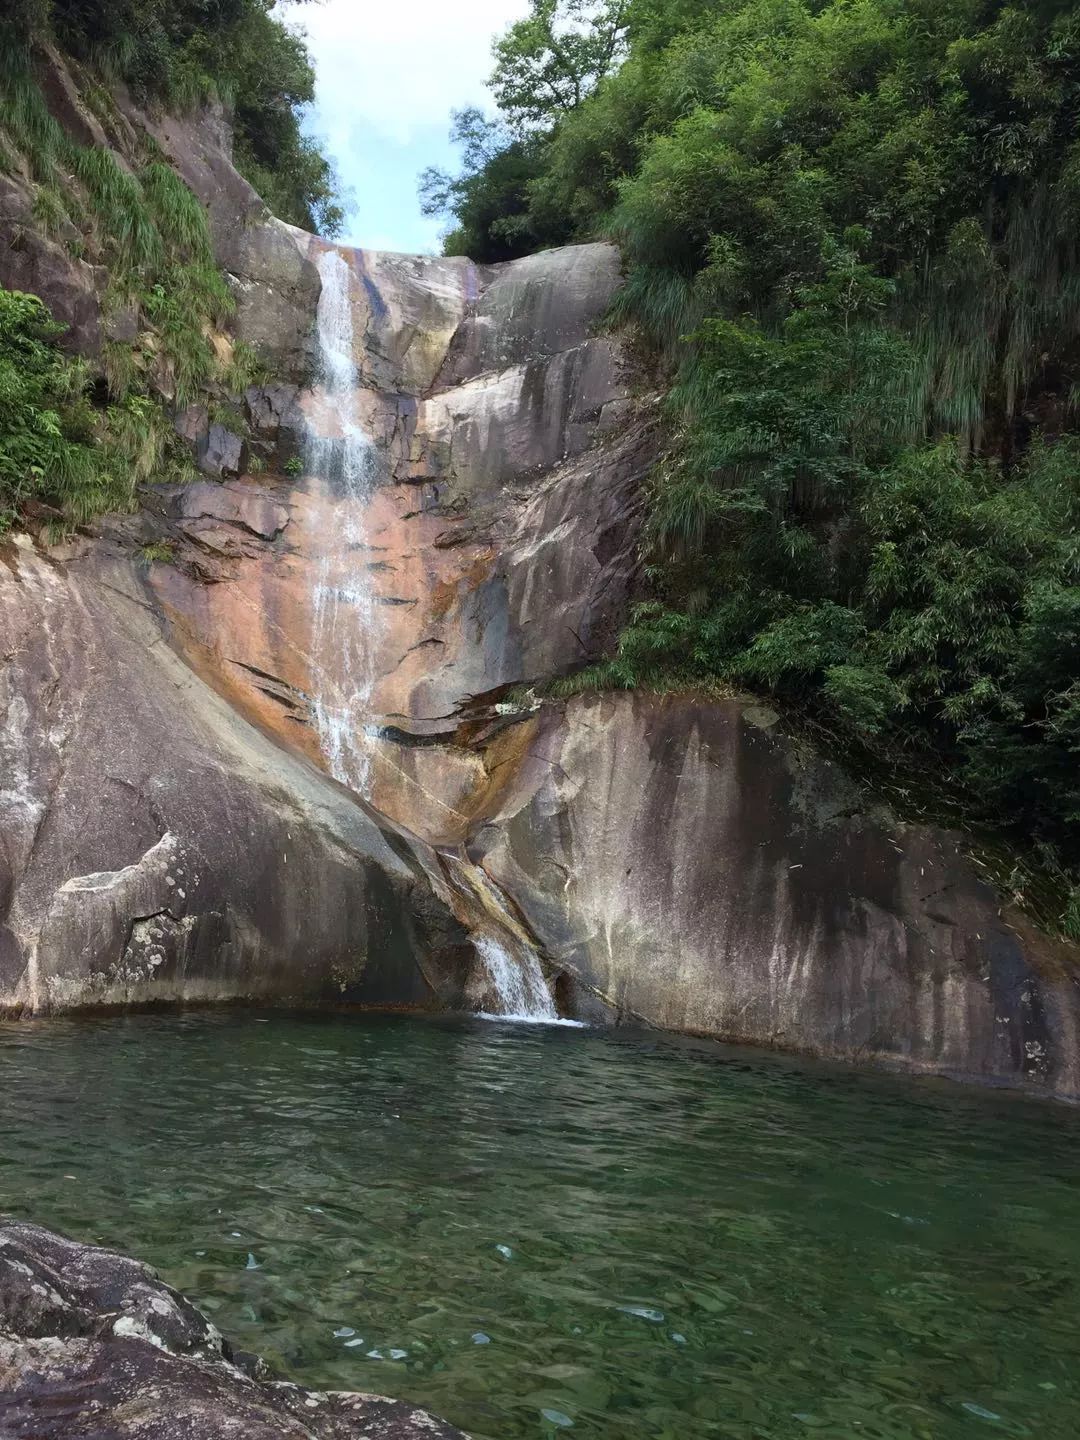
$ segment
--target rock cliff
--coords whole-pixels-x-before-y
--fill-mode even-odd
[[[530,688],[602,653],[615,637],[636,582],[641,485],[656,451],[655,400],[602,320],[620,280],[617,252],[602,244],[566,248],[496,267],[335,247],[276,222],[231,167],[221,117],[151,120],[129,107],[207,206],[221,258],[238,297],[237,333],[262,347],[276,378],[241,397],[251,445],[274,457],[266,476],[243,473],[244,445],[220,466],[232,479],[151,491],[142,512],[61,553],[9,546],[2,583],[4,788],[0,793],[0,1004],[15,1010],[246,996],[436,1005],[485,1004],[486,983],[474,941],[493,936],[507,952],[538,956],[562,1011],[598,1019],[623,1018],[710,1035],[1079,1092],[1077,957],[1004,908],[954,834],[899,822],[753,700],[619,695],[538,706]],[[347,412],[325,373],[329,327],[352,379]],[[225,444],[204,412],[179,422],[204,456]],[[148,541],[156,558],[144,573],[132,557]]]

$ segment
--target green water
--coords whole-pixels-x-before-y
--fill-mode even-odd
[[[787,1440],[792,1437],[958,1440],[996,1434],[1074,1440],[1080,1429],[1080,1112],[1019,1097],[807,1065],[657,1037],[401,1018],[273,1017],[227,1014],[0,1027],[0,1207],[142,1256],[199,1303],[230,1337],[309,1385],[379,1391],[415,1399],[490,1440],[571,1434],[615,1440]]]

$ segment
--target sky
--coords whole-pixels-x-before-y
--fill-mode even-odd
[[[367,248],[422,253],[438,252],[446,221],[422,216],[417,197],[417,176],[428,164],[456,171],[458,156],[449,141],[450,111],[474,103],[491,110],[492,101],[485,82],[492,68],[491,39],[527,11],[527,0],[324,0],[304,5],[281,4],[278,14],[305,31],[317,78],[316,102],[304,126],[318,137],[336,166],[352,207],[340,240]]]

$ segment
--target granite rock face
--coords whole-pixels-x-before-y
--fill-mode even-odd
[[[15,1013],[152,1002],[217,1001],[242,998],[433,1005],[458,1004],[459,929],[433,897],[406,843],[305,762],[282,753],[202,683],[169,649],[130,562],[101,543],[62,564],[22,542],[6,547],[0,566],[0,967],[0,1008]]]
[[[491,782],[483,806],[469,816],[467,848],[474,861],[509,895],[573,992],[596,992],[617,1014],[666,1028],[847,1059],[873,1060],[979,1079],[1009,1078],[1072,1097],[1080,1094],[1080,987],[1072,948],[1049,941],[1002,904],[952,832],[901,822],[859,790],[836,764],[784,734],[775,714],[750,700],[620,695],[577,699],[542,712],[491,742],[484,759]]]
[[[113,526],[74,556],[10,550],[0,598],[0,1007],[26,1010],[238,996],[461,1006],[487,993],[469,937],[493,937],[509,954],[538,956],[565,1011],[1080,1094],[1080,963],[1075,949],[1038,935],[995,896],[955,835],[889,817],[827,760],[796,743],[754,702],[623,696],[539,707],[534,688],[610,651],[638,585],[642,487],[658,448],[657,404],[604,320],[621,279],[618,254],[608,244],[570,246],[499,266],[337,247],[277,222],[232,165],[226,115],[212,106],[181,118],[144,115],[121,92],[115,132],[101,137],[124,154],[125,130],[147,130],[206,206],[219,256],[237,294],[236,334],[258,347],[274,378],[229,401],[251,432],[245,443],[195,405],[176,418],[204,466],[222,481],[156,489],[138,521]],[[3,262],[64,307],[73,344],[94,352],[102,276],[32,235]],[[318,369],[317,319],[329,276],[340,286],[358,383],[345,411]],[[49,103],[73,133],[93,123],[54,56]],[[17,181],[0,181],[0,217],[22,226],[28,202]],[[366,436],[361,478],[345,476],[344,455]],[[242,472],[257,454],[261,479]]]
[[[290,514],[287,542],[238,558],[225,583],[207,593],[197,566],[154,567],[152,583],[182,654],[264,728],[319,760],[316,736],[302,734],[295,711],[282,712],[261,680],[268,675],[291,696],[345,688],[345,679],[320,649],[318,608],[327,596],[356,589],[358,571],[368,595],[363,643],[372,680],[370,728],[426,739],[454,728],[459,711],[472,697],[560,672],[600,654],[616,635],[637,573],[638,494],[657,447],[651,405],[630,395],[634,377],[615,338],[596,334],[619,281],[618,254],[607,244],[559,249],[502,266],[337,249],[348,270],[357,371],[356,421],[371,439],[373,482],[359,499],[320,475],[304,475],[272,495]],[[322,390],[278,387],[249,393],[247,408],[261,430],[279,439],[285,430],[302,457],[304,428],[327,424]],[[379,786],[379,772],[397,757],[372,738],[373,803],[399,809]],[[312,264],[334,247],[296,235]]]
[[[538,951],[563,1011],[829,1055],[1022,1083],[1069,1095],[1080,1093],[1080,989],[1074,949],[1049,941],[1004,907],[952,833],[901,823],[860,791],[835,764],[793,742],[755,702],[623,696],[531,709],[507,691],[570,670],[611,646],[634,587],[641,483],[656,450],[648,397],[639,396],[616,340],[595,332],[619,279],[615,257],[604,245],[558,250],[490,270],[347,252],[361,388],[357,404],[378,461],[348,546],[336,544],[355,499],[310,476],[277,498],[290,515],[286,538],[249,549],[211,591],[184,565],[155,568],[152,582],[180,650],[223,694],[281,741],[323,763],[313,708],[302,711],[297,696],[316,696],[336,660],[318,648],[317,595],[368,588],[362,645],[372,669],[361,789],[377,810],[409,833],[434,890],[474,934],[493,895],[503,908],[502,941]],[[444,352],[403,350],[399,337],[426,315]],[[296,411],[320,423],[319,391],[288,397]]]
[[[162,1283],[147,1266],[108,1250],[71,1241],[30,1223],[11,1221],[0,1224],[0,1435],[16,1439],[82,1440],[107,1435],[109,1440],[219,1440],[230,1434],[256,1440],[464,1440],[463,1433],[405,1402],[350,1392],[321,1393],[271,1379],[260,1361],[233,1352],[213,1326],[179,1293]]]

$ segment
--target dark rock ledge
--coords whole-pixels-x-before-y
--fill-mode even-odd
[[[0,1221],[0,1438],[8,1440],[270,1440],[467,1440],[461,1432],[407,1403],[359,1393],[313,1391],[268,1379],[263,1363],[233,1351],[200,1312],[145,1265],[105,1249],[68,1240],[30,1223]]]

